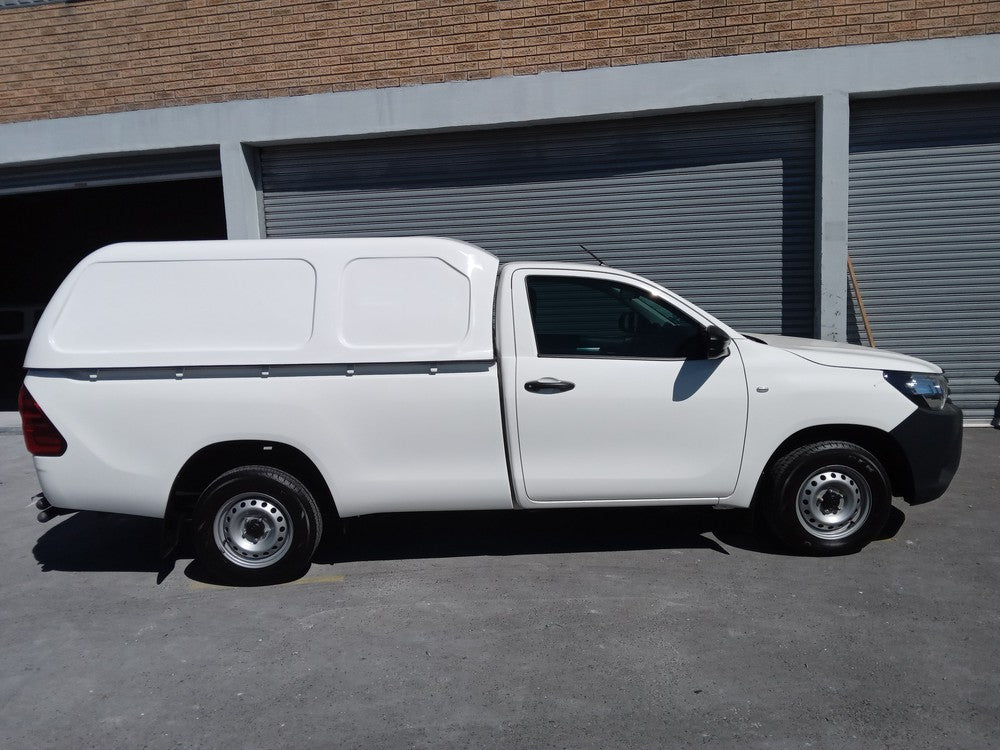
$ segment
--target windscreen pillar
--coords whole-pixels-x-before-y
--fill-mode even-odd
[[[262,201],[259,183],[259,158],[257,149],[238,142],[220,143],[220,157],[228,239],[256,239],[264,237],[263,214],[261,209]]]
[[[846,341],[846,320],[849,301],[847,289],[849,154],[850,105],[847,93],[839,92],[823,95],[817,102],[816,214],[815,305],[815,334],[818,338],[834,341]]]

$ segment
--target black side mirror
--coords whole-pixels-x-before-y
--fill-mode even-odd
[[[711,360],[724,358],[729,355],[729,349],[730,337],[721,329],[717,326],[711,325],[704,330],[705,358]]]

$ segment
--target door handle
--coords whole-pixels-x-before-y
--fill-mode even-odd
[[[525,383],[524,388],[528,391],[534,393],[557,393],[571,390],[575,387],[574,383],[549,377],[545,377],[538,380],[530,381]]]

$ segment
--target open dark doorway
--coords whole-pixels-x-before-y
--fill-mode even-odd
[[[221,178],[209,178],[19,194],[0,197],[0,223],[6,234],[2,259],[4,273],[0,275],[0,410],[16,409],[16,395],[23,377],[23,359],[35,320],[67,274],[83,256],[105,245],[121,241],[223,239],[227,236]]]

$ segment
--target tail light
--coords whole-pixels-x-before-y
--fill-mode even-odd
[[[66,441],[42,410],[26,388],[22,386],[19,393],[18,404],[22,422],[24,440],[28,451],[35,456],[60,456],[66,451],[67,447]]]

